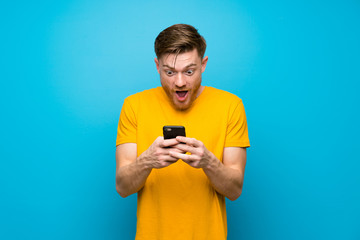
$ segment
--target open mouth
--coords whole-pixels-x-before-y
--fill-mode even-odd
[[[176,91],[176,95],[179,101],[184,101],[186,98],[188,94],[188,91]]]

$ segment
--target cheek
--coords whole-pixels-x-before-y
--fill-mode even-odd
[[[168,86],[173,86],[175,83],[175,79],[174,77],[164,76],[160,79]]]
[[[171,79],[170,79],[166,77],[162,77],[160,78],[161,84],[162,86],[167,89],[171,89],[172,85]]]
[[[201,81],[201,74],[197,74],[196,76],[195,74],[191,80],[191,83],[194,87],[194,85],[198,85]]]
[[[166,83],[167,81],[166,82],[166,77],[164,75],[160,74],[160,79],[162,83]]]

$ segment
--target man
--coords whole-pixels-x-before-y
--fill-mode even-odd
[[[225,197],[234,200],[241,196],[246,160],[246,149],[249,145],[247,126],[244,108],[241,99],[230,93],[210,87],[201,86],[202,74],[205,70],[208,58],[204,57],[206,42],[193,26],[182,24],[176,24],[162,31],[155,40],[155,62],[162,86],[135,94],[125,99],[120,116],[116,146],[116,187],[119,194],[124,197],[138,192],[137,228],[136,239],[172,239],[218,240],[227,238],[227,225],[225,203]],[[166,140],[162,136],[162,128],[166,125],[180,125],[185,126],[187,137],[178,137]]]

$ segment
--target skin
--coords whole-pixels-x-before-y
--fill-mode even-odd
[[[202,142],[194,138],[180,137],[173,139],[164,140],[163,137],[158,137],[147,150],[137,157],[137,147],[136,143],[127,143],[116,146],[116,188],[118,192],[123,198],[139,191],[144,185],[147,178],[153,169],[164,168],[176,162],[180,159],[195,168],[201,168],[209,179],[211,184],[217,192],[225,196],[231,200],[235,200],[241,195],[243,183],[246,160],[246,148],[234,147],[224,147],[223,162],[219,161],[214,154],[207,149]],[[160,75],[161,84],[175,108],[180,111],[187,110],[204,89],[201,85],[201,75],[204,71],[207,63],[208,57],[201,58],[195,49],[193,51],[177,55],[171,54],[162,57],[159,60],[155,58],[156,67]],[[188,156],[186,152],[192,153]],[[184,93],[179,95],[179,91]]]
[[[189,108],[196,98],[200,95],[204,88],[205,87],[200,85],[202,80],[201,75],[205,70],[208,59],[207,56],[202,59],[198,54],[196,48],[192,51],[177,55],[173,54],[165,55],[159,59],[155,58],[157,70],[160,75],[161,84],[167,95],[176,109],[181,111]],[[186,99],[180,99],[177,95],[176,91],[187,91]]]

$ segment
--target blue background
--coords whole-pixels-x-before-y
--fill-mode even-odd
[[[251,142],[242,197],[233,202],[228,201],[228,239],[360,239],[360,188],[359,137],[360,26],[360,2],[356,0],[318,1],[144,1],[19,1],[2,2],[0,12],[1,106],[0,239],[133,239],[135,235],[136,213],[136,195],[122,199],[115,190],[115,143],[117,123],[123,101],[126,96],[160,84],[154,61],[153,41],[160,31],[175,23],[193,24],[207,40],[209,61],[203,77],[203,84],[230,91],[243,99],[246,110]]]

